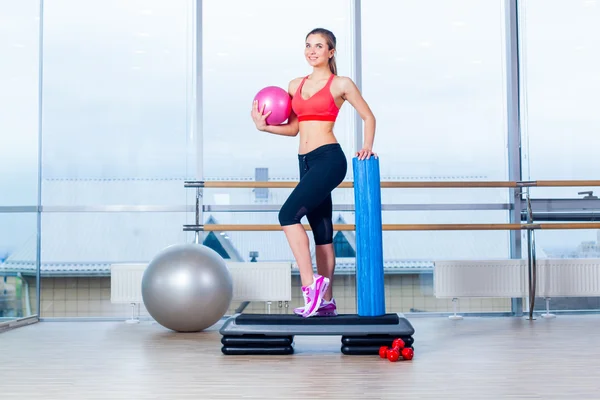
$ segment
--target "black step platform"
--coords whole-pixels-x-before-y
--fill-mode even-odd
[[[356,336],[381,334],[385,335],[410,336],[414,335],[414,329],[408,320],[401,314],[388,314],[378,317],[362,317],[355,314],[343,314],[333,317],[317,317],[305,318],[291,314],[236,314],[225,321],[219,332],[225,336],[255,334],[270,336],[321,335],[333,335]]]
[[[223,354],[293,354],[293,337],[297,335],[342,335],[342,352],[349,355],[378,354],[379,346],[384,345],[390,345],[394,338],[402,338],[406,343],[406,347],[412,347],[414,329],[408,320],[401,314],[387,314],[376,317],[364,317],[353,314],[344,314],[333,317],[317,317],[305,318],[292,314],[236,314],[225,321],[220,331],[222,336]]]
[[[414,341],[413,337],[404,335],[400,336],[392,335],[368,335],[366,336],[342,336],[342,346],[341,350],[343,354],[350,355],[374,355],[379,354],[379,350],[381,346],[385,346],[392,347],[393,341],[397,338],[404,340],[404,347],[408,347],[413,348]]]

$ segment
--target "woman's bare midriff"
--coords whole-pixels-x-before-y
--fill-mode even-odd
[[[321,146],[333,143],[337,143],[337,140],[333,132],[334,123],[326,121],[304,121],[299,123],[299,133],[300,137],[299,150],[299,154],[305,154]]]

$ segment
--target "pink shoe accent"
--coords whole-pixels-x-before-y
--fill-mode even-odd
[[[305,292],[307,300],[305,310],[302,316],[306,318],[313,316],[317,313],[321,304],[323,300],[323,296],[327,289],[329,285],[329,279],[315,273],[313,284],[307,287],[302,287],[303,295]]]
[[[302,307],[298,307],[294,309],[294,313],[297,315],[302,315],[304,312],[306,308],[307,300],[307,289],[304,287],[302,287],[302,293],[304,300],[304,306]]]
[[[336,316],[338,315],[336,306],[335,299],[331,298],[333,299],[329,302],[323,300],[323,302],[315,315],[315,316],[322,317],[327,317]]]
[[[336,316],[338,315],[336,306],[335,299],[331,298],[333,299],[330,301],[323,300],[315,316],[324,316],[322,317],[331,316]],[[294,309],[294,314],[298,315],[302,315],[304,313],[306,305],[302,307],[298,307]]]

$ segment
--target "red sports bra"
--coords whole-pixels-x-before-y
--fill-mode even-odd
[[[331,93],[330,89],[331,83],[335,75],[332,73],[325,86],[308,99],[306,101],[301,94],[302,88],[308,76],[304,77],[292,99],[292,109],[297,116],[299,122],[312,120],[317,121],[335,121],[338,115],[339,110]]]

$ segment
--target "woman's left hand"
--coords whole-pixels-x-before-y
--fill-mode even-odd
[[[375,156],[373,157],[377,158],[377,154],[372,152],[373,151],[369,148],[364,148],[359,151],[356,154],[359,160],[369,159],[370,157],[371,156]]]

